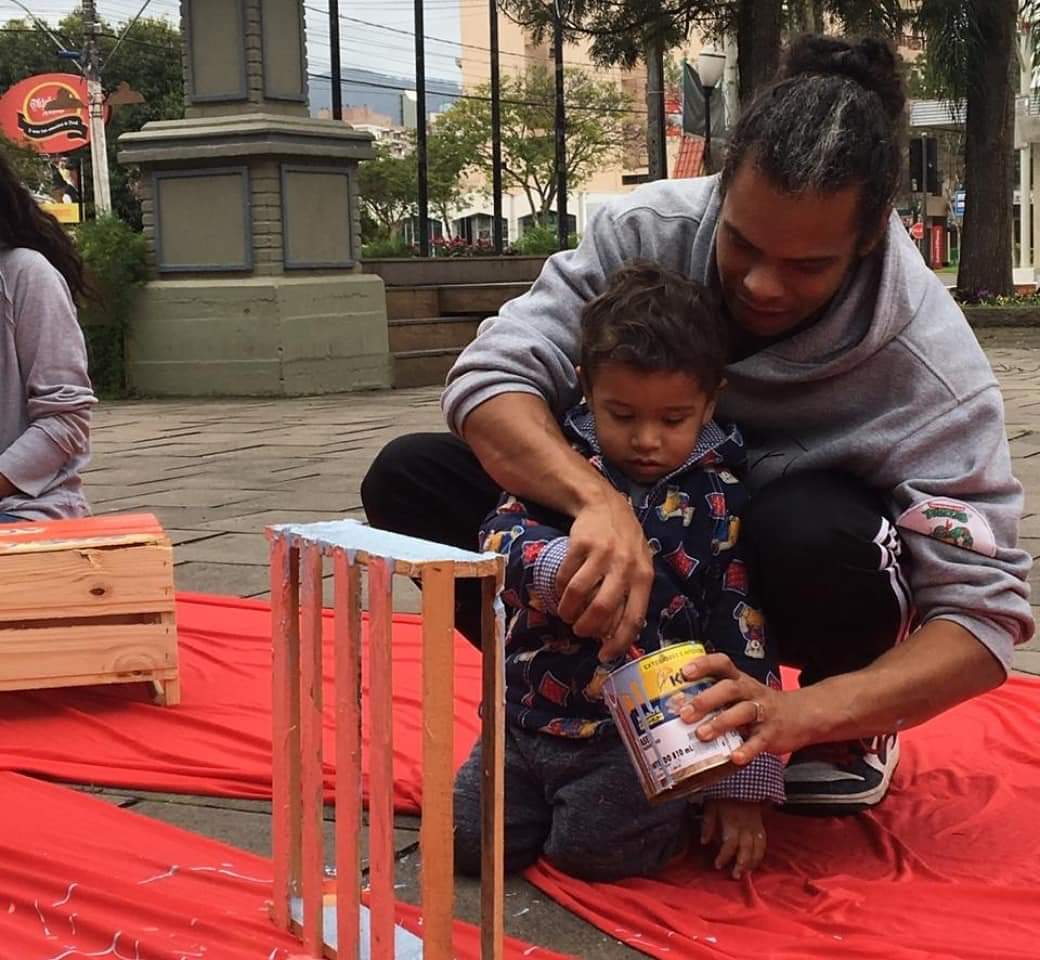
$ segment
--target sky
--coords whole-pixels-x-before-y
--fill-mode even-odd
[[[413,0],[340,0],[341,65],[396,75],[411,76],[414,70]],[[460,81],[461,73],[455,61],[462,51],[458,48],[460,10],[485,5],[486,0],[424,0],[427,77]],[[305,0],[308,37],[308,61],[310,72],[328,74],[330,61],[328,0]],[[76,0],[21,0],[33,13],[50,24],[81,6]],[[98,13],[113,23],[125,22],[136,14],[145,0],[97,0]],[[180,5],[178,0],[151,0],[144,15],[178,20]],[[0,25],[11,19],[25,18],[24,12],[11,0],[0,0]]]

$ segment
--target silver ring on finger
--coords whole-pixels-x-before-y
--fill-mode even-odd
[[[756,725],[763,723],[765,718],[765,710],[762,704],[758,700],[754,701],[750,701],[755,710],[755,714],[752,723]]]

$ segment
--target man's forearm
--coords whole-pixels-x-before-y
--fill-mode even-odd
[[[505,393],[494,397],[479,406],[468,415],[463,425],[464,438],[488,473],[502,489],[573,517],[593,500],[615,492],[608,482],[580,455],[567,444],[554,417],[545,401],[528,393]]]
[[[830,678],[791,694],[799,698],[817,735],[815,741],[837,741],[889,733],[917,725],[964,701],[999,686],[1005,679],[1004,669],[993,655],[967,630],[952,621],[938,619],[932,621],[863,670]]]

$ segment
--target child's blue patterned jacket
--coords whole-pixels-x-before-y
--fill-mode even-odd
[[[564,435],[615,487],[629,497],[654,555],[655,575],[644,628],[629,655],[634,658],[673,643],[696,640],[712,650],[728,654],[740,669],[772,687],[780,686],[776,647],[750,594],[748,573],[738,533],[749,495],[737,478],[746,463],[743,439],[735,426],[724,429],[711,420],[702,430],[696,446],[684,465],[649,488],[638,488],[600,455],[593,416],[584,403],[570,411],[564,422]],[[508,721],[527,730],[580,739],[614,731],[602,694],[603,681],[613,665],[598,664],[599,641],[577,637],[556,614],[556,574],[566,554],[570,519],[537,505],[523,503],[507,493],[481,527],[481,546],[508,556],[503,602],[516,611],[506,636],[506,692]],[[784,801],[782,770],[778,757],[763,754],[748,766],[708,789],[707,797]]]

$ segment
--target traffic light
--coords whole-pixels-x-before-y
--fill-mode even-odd
[[[922,176],[924,179],[924,192],[931,195],[941,195],[941,190],[937,165],[937,139],[925,137],[917,137],[910,140],[909,163],[909,168],[911,192],[916,193],[922,192]]]

